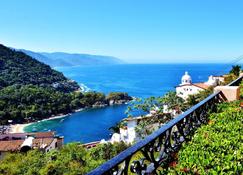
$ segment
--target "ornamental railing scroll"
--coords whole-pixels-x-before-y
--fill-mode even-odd
[[[196,128],[197,128],[203,123],[207,123],[207,116],[210,112],[215,111],[216,104],[224,100],[221,92],[218,92],[211,95],[202,101],[174,119],[170,121],[159,129],[147,137],[124,151],[94,170],[87,174],[90,175],[99,175],[103,174],[108,175],[116,175],[137,174],[141,175],[144,174],[156,174],[156,169],[162,165],[168,163],[172,157],[173,153],[177,152],[183,142],[187,140],[190,140]]]
[[[144,139],[135,144],[108,161],[89,173],[87,175],[119,175],[136,174],[140,175],[149,174],[157,174],[156,170],[160,167],[167,164],[172,160],[173,154],[177,152],[184,141],[190,140],[195,130],[202,124],[208,122],[208,114],[216,110],[216,104],[226,100],[221,91],[213,94],[209,96],[205,99],[189,109],[177,117],[170,121],[159,129]],[[229,86],[238,86],[242,80],[243,77],[239,77],[239,78],[227,85]]]

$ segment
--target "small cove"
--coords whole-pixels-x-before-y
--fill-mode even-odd
[[[84,84],[85,88],[106,93],[111,92],[127,92],[132,96],[144,98],[151,96],[160,96],[171,90],[174,90],[176,85],[177,86],[180,82],[181,77],[187,70],[192,77],[192,82],[199,82],[206,81],[209,75],[219,75],[227,72],[231,69],[231,65],[217,64],[143,64],[126,64],[122,65],[96,66],[62,67],[55,68],[59,71],[63,72],[65,76],[75,80],[81,85]],[[55,131],[59,135],[64,136],[65,143],[79,141],[83,143],[105,139],[110,139],[110,133],[109,128],[114,125],[122,119],[126,117],[125,112],[128,105],[114,105],[116,106],[103,107],[105,108],[88,109],[72,114],[64,118],[60,118],[56,119],[43,121],[32,124],[23,129],[27,132],[31,132],[34,128],[37,131],[46,131],[50,130]]]

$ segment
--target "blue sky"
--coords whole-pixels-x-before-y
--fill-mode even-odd
[[[129,62],[148,63],[181,62],[229,62],[233,59],[243,54],[243,0],[237,0],[166,0],[71,0],[0,0],[0,43],[17,48],[22,48],[37,51],[60,51],[76,53],[84,53],[116,56]]]

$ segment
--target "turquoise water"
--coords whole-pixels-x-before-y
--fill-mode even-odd
[[[128,92],[131,96],[142,97],[142,98],[152,96],[160,96],[171,90],[175,90],[175,86],[179,84],[181,77],[187,70],[191,76],[193,82],[207,81],[209,75],[219,75],[227,72],[230,70],[231,66],[220,64],[156,64],[158,65],[150,64],[142,64],[138,65],[134,64],[129,64],[127,65],[92,66],[64,68],[64,67],[55,68],[59,71],[63,72],[65,76],[75,80],[87,90],[89,89],[106,93],[116,91]],[[36,123],[25,128],[25,131],[32,131],[33,127],[37,131],[44,131],[51,130],[56,131],[57,134],[64,136],[65,143],[76,141],[85,142],[95,141],[103,139],[109,139],[110,137],[109,127],[113,126],[117,122],[126,117],[124,113],[126,109],[127,105],[121,105],[119,106],[114,106],[95,109],[91,109],[72,114],[73,115],[64,118],[46,121]]]

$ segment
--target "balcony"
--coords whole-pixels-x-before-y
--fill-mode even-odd
[[[177,117],[161,127],[161,128],[142,140],[132,146],[94,170],[87,174],[90,175],[99,175],[103,174],[107,175],[109,174],[114,175],[139,174],[161,174],[157,170],[164,166],[168,166],[172,161],[176,153],[181,149],[182,143],[191,140],[196,130],[203,124],[207,124],[209,114],[216,111],[217,105],[222,102],[226,101],[226,97],[222,91],[217,91],[196,105],[192,107]],[[226,86],[239,86],[242,80],[243,76],[242,76],[237,79]]]

